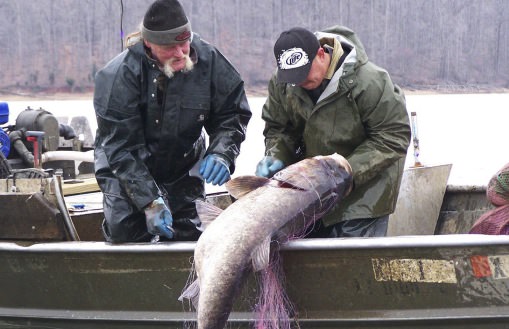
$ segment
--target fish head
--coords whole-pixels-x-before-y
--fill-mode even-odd
[[[329,173],[331,178],[333,179],[337,186],[341,189],[343,193],[339,193],[339,195],[346,196],[352,191],[353,187],[353,171],[348,161],[344,157],[337,153],[325,156],[322,155],[313,157],[313,159],[317,160],[328,167],[330,171]]]
[[[333,166],[337,166],[344,169],[345,170],[350,174],[352,174],[352,170],[351,166],[348,161],[344,157],[337,153],[336,153],[326,156],[315,156],[314,158],[318,160],[322,160],[328,162],[329,164]]]

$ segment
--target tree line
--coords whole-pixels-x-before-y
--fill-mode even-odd
[[[492,89],[509,87],[509,1],[502,0],[240,0],[181,0],[196,33],[217,47],[237,68],[243,77],[247,88],[263,88],[274,71],[273,43],[282,31],[298,25],[314,31],[337,24],[348,26],[356,32],[363,43],[370,59],[376,64],[388,70],[394,81],[405,88],[426,89]],[[151,0],[0,0],[0,65],[0,90],[66,90],[71,91],[92,90],[95,73],[123,49],[122,38],[137,29]]]

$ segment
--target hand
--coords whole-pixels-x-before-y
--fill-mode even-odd
[[[255,175],[258,176],[269,178],[279,171],[284,168],[284,165],[282,161],[275,158],[271,156],[265,156],[257,165],[256,171]]]
[[[221,185],[230,179],[229,165],[226,159],[216,154],[210,154],[203,160],[200,166],[199,172],[206,181],[208,183],[215,185]]]
[[[173,228],[172,230],[173,219],[171,213],[169,209],[166,205],[161,196],[151,203],[144,209],[146,220],[147,229],[150,234],[157,235],[161,235],[166,237],[169,239],[173,239]]]

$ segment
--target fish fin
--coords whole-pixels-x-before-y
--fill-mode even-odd
[[[269,235],[258,247],[254,249],[251,255],[254,271],[259,271],[268,267],[269,264],[270,250],[271,237]]]
[[[223,210],[222,209],[202,200],[196,200],[195,203],[198,216],[201,222],[201,226],[197,227],[200,231],[204,231],[210,223],[214,220],[220,215]]]
[[[190,300],[194,308],[197,309],[198,305],[200,288],[198,279],[197,279],[187,287],[182,293],[178,300],[182,302],[184,298]]]
[[[226,189],[234,198],[238,199],[244,196],[250,192],[258,188],[267,184],[271,180],[267,178],[249,175],[243,175],[245,176],[240,176],[233,179],[229,181],[225,184]]]

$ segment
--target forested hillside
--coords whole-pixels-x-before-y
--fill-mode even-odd
[[[218,47],[240,71],[248,88],[263,87],[274,70],[275,64],[272,51],[272,44],[282,30],[295,26],[301,26],[314,30],[337,24],[346,25],[357,32],[373,62],[387,69],[396,82],[406,88],[429,89],[485,89],[509,87],[509,1],[505,0],[188,0],[181,0],[192,23],[193,30]],[[121,34],[126,35],[137,28],[151,0],[0,0],[0,91],[29,90],[62,90],[79,91],[93,89],[93,76],[105,63],[122,50]]]

